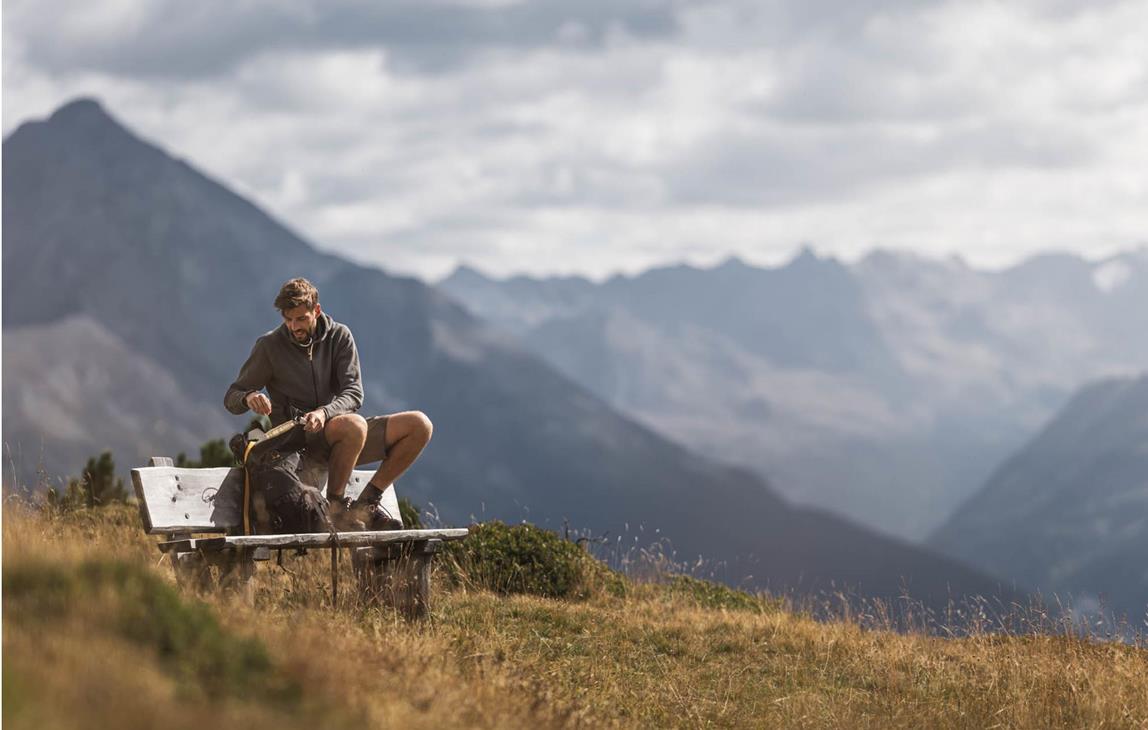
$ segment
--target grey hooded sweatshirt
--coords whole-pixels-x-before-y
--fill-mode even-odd
[[[228,389],[223,402],[227,410],[238,415],[249,411],[245,399],[248,394],[266,388],[272,404],[271,421],[274,426],[290,418],[290,405],[304,412],[320,408],[324,410],[328,420],[336,416],[358,411],[363,401],[363,391],[357,350],[350,330],[323,312],[318,321],[312,343],[306,347],[294,342],[286,323],[258,338],[247,360],[243,365],[235,382]]]

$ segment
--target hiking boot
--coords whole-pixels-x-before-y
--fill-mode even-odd
[[[357,508],[349,496],[339,498],[328,498],[328,513],[332,524],[338,532],[352,531],[363,531],[367,529],[367,525],[363,517],[363,511]]]
[[[353,503],[353,507],[359,517],[365,524],[368,530],[375,531],[402,530],[404,526],[400,515],[390,513],[381,503],[383,494],[385,490],[369,482]]]
[[[402,530],[404,527],[401,517],[392,515],[379,503],[370,504],[364,505],[367,509],[365,522],[368,529],[373,531],[392,530]]]

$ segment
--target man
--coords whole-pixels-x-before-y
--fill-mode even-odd
[[[320,488],[327,471],[327,492],[332,520],[338,529],[384,529],[393,525],[398,515],[388,515],[379,505],[383,491],[415,461],[432,436],[432,422],[419,410],[365,418],[357,414],[363,399],[359,359],[351,331],[322,312],[317,289],[306,279],[296,278],[284,283],[274,303],[284,319],[282,325],[258,338],[235,382],[228,388],[224,401],[225,407],[237,416],[250,410],[270,417],[273,426],[290,419],[293,412],[301,412],[307,444],[298,470],[302,482]],[[383,461],[357,500],[353,502],[343,494],[355,466]]]

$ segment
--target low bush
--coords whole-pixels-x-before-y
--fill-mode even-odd
[[[447,543],[442,567],[452,583],[502,594],[528,594],[554,598],[586,598],[599,588],[615,595],[624,592],[624,579],[590,556],[577,544],[565,540],[555,533],[529,524],[507,525],[498,520],[472,526],[468,539]]]

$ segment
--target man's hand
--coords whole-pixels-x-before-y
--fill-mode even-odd
[[[249,409],[260,415],[270,415],[272,408],[270,400],[264,393],[256,391],[249,394],[245,397],[245,402]]]
[[[303,416],[304,422],[304,429],[308,432],[316,432],[320,431],[324,428],[326,420],[326,415],[324,409],[317,409],[307,413]]]

